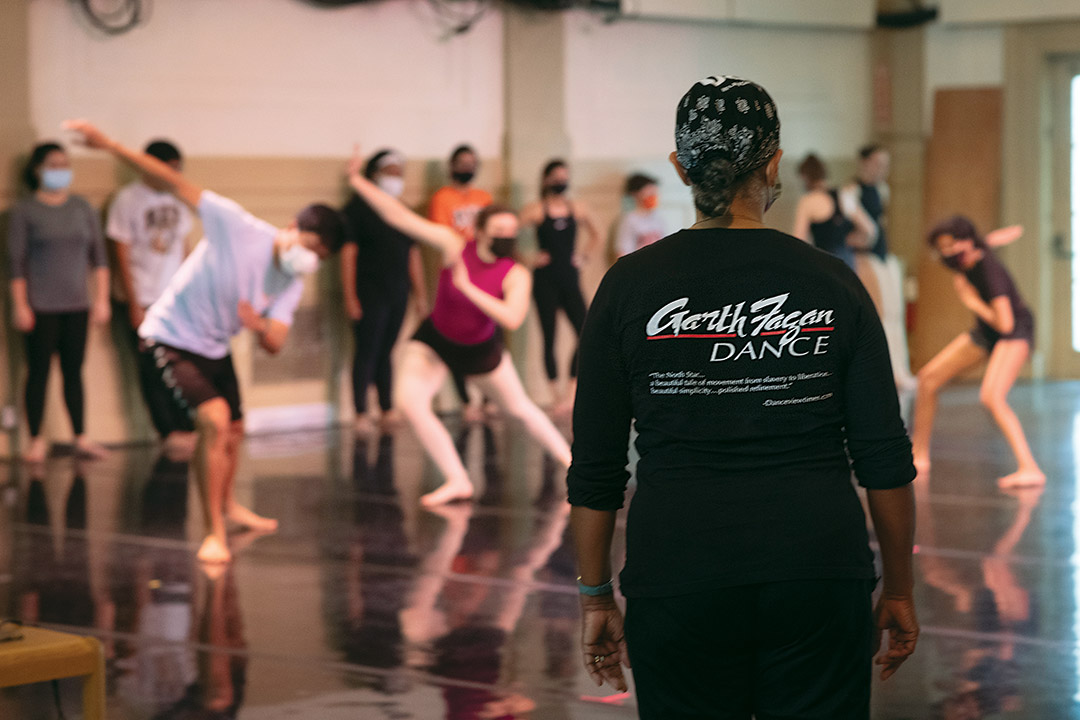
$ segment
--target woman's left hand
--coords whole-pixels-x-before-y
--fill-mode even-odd
[[[622,670],[622,666],[631,667],[624,635],[622,614],[615,602],[613,595],[595,596],[582,595],[582,647],[584,666],[598,687],[606,681],[621,692],[626,692],[627,686]]]
[[[111,318],[111,308],[108,302],[98,302],[93,305],[91,312],[91,321],[95,324],[107,324]]]

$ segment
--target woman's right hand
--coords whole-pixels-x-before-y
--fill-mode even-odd
[[[31,332],[34,328],[36,321],[35,314],[28,304],[15,304],[13,311],[15,328],[19,331],[25,333]]]
[[[627,686],[621,666],[631,667],[624,635],[622,614],[615,602],[613,595],[593,596],[581,595],[582,615],[582,649],[584,665],[592,679],[600,686],[606,681],[621,692],[626,692]]]
[[[915,650],[919,633],[919,626],[916,616],[913,599],[910,595],[889,595],[882,593],[875,609],[875,618],[879,633],[888,632],[888,647],[878,655],[874,662],[882,667],[881,676],[883,680],[893,675],[899,667]]]

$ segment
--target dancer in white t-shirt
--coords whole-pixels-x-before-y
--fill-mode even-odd
[[[167,164],[119,144],[86,121],[68,121],[64,126],[80,134],[88,147],[106,150],[144,174],[152,177],[200,215],[205,236],[182,265],[159,300],[151,306],[138,330],[146,353],[150,353],[179,404],[191,414],[198,436],[194,469],[200,488],[207,535],[197,555],[203,562],[228,562],[231,558],[226,535],[226,521],[257,530],[274,531],[278,521],[260,516],[235,502],[233,488],[243,430],[239,386],[230,355],[230,339],[246,328],[256,333],[260,347],[273,354],[282,350],[303,290],[302,276],[316,271],[320,260],[339,250],[344,241],[344,225],[337,211],[324,205],[310,205],[301,210],[287,228],[278,228],[253,216],[236,203],[196,185]]]
[[[634,208],[621,217],[616,231],[615,246],[617,256],[621,257],[655,242],[667,234],[667,228],[657,208],[659,199],[657,182],[655,178],[637,172],[627,179],[624,194],[634,202]]]

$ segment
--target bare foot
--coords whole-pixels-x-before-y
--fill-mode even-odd
[[[254,530],[268,532],[272,532],[278,530],[278,521],[275,519],[263,517],[244,507],[234,502],[229,507],[225,515],[229,521],[237,525]]]
[[[357,435],[368,435],[373,431],[374,426],[370,417],[366,414],[358,414],[354,421],[354,430]]]
[[[482,406],[467,405],[462,408],[462,418],[464,422],[471,424],[475,424],[483,422],[485,418],[484,410]]]
[[[474,489],[470,482],[466,481],[462,482],[446,482],[435,490],[420,497],[420,501],[423,506],[428,507],[436,506],[459,500],[467,500],[472,498]]]
[[[101,445],[83,436],[76,439],[75,446],[76,454],[81,457],[92,459],[103,459],[109,455],[109,451]]]
[[[998,480],[998,486],[1001,488],[1010,488],[1033,487],[1041,486],[1045,484],[1045,474],[1038,470],[1019,470]]]
[[[219,538],[213,535],[209,535],[205,539],[197,554],[198,560],[205,563],[215,564],[222,563],[227,563],[231,561],[231,554],[225,543]]]
[[[44,462],[48,453],[48,442],[44,437],[40,436],[31,439],[29,446],[22,456],[23,460],[28,463],[40,463]]]

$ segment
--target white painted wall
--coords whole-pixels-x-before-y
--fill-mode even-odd
[[[34,0],[30,5],[32,121],[40,136],[56,136],[60,121],[73,115],[92,118],[122,139],[135,144],[158,134],[176,138],[190,155],[341,156],[359,139],[366,147],[393,145],[415,157],[443,157],[458,142],[471,141],[484,156],[498,155],[503,137],[502,23],[500,13],[489,13],[469,33],[444,39],[444,31],[426,0],[404,0],[333,10],[320,9],[294,0],[156,0],[149,22],[129,33],[108,38],[90,29],[68,0]]]
[[[697,80],[716,73],[746,77],[762,84],[777,101],[782,124],[782,145],[791,160],[813,150],[827,157],[849,155],[870,136],[870,36],[865,32],[800,29],[734,27],[720,25],[625,20],[606,25],[587,13],[567,14],[567,120],[574,158],[665,158],[674,148],[674,111],[679,98]]]
[[[926,37],[924,126],[927,136],[932,131],[934,94],[937,90],[953,87],[1002,86],[1004,82],[1004,29],[1000,27],[969,27],[933,25],[928,28]]]
[[[1080,18],[1080,4],[1073,0],[939,0],[940,17],[944,23],[969,23],[974,24],[1008,22],[1030,22]]]

